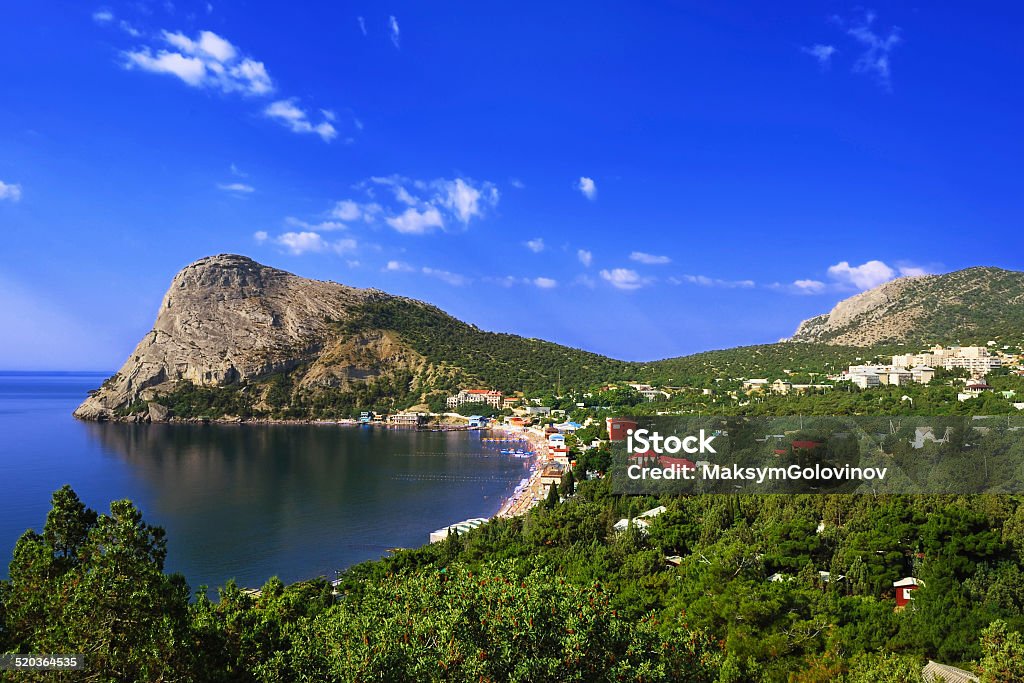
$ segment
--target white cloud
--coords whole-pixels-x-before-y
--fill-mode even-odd
[[[800,292],[810,294],[815,294],[824,291],[826,287],[825,283],[817,280],[809,279],[800,279],[793,282],[793,287]]]
[[[125,33],[133,37],[137,38],[141,36],[142,32],[125,20],[121,20],[118,25],[121,30]]]
[[[248,174],[242,171],[232,162],[230,165],[230,172],[234,175],[240,177],[248,177]]]
[[[364,17],[362,16],[358,16],[357,21],[361,32],[363,36],[367,36],[367,30]]]
[[[588,177],[582,176],[579,180],[576,187],[586,198],[592,201],[596,199],[597,193],[596,185],[594,180]]]
[[[363,204],[350,200],[344,200],[337,202],[331,213],[332,216],[343,221],[354,221],[362,219],[365,222],[369,223],[374,221],[376,216],[382,212],[382,207],[376,203],[367,203]]]
[[[481,215],[480,202],[483,194],[481,190],[471,185],[461,178],[450,181],[440,181],[444,194],[442,201],[443,205],[454,211],[459,220],[464,224],[468,224],[470,218]],[[498,199],[498,190],[492,184],[484,189],[490,193],[490,201],[495,204]]]
[[[397,231],[408,234],[423,234],[460,225],[467,226],[473,218],[483,218],[488,208],[496,206],[501,196],[495,184],[487,181],[478,183],[468,178],[445,179],[441,178],[428,181],[410,179],[397,175],[372,177],[356,186],[364,191],[371,200],[378,197],[375,186],[388,188],[394,200],[383,204],[374,201],[363,203],[350,199],[337,202],[332,213],[334,217],[349,221],[362,217],[367,222],[373,222],[378,214],[383,216],[386,223]]]
[[[106,24],[111,22],[115,18],[113,12],[106,8],[101,8],[92,13],[92,20],[98,24]]]
[[[880,260],[870,260],[858,266],[851,266],[848,261],[842,261],[828,268],[828,275],[842,285],[849,286],[862,290],[873,288],[895,277],[895,271],[889,266]]]
[[[831,59],[838,51],[833,45],[816,44],[810,47],[802,47],[800,51],[815,58],[821,68],[826,70],[830,65]]]
[[[236,193],[244,193],[246,194],[255,192],[255,187],[244,183],[236,182],[234,183],[222,183],[217,185],[218,188],[225,191]]]
[[[205,65],[201,59],[193,57],[186,57],[180,54],[161,51],[154,57],[148,50],[125,53],[130,65],[134,65],[147,71],[174,75],[189,85],[196,87],[202,85],[207,75]]]
[[[898,27],[891,28],[886,36],[872,30],[872,25],[876,17],[873,12],[867,12],[863,21],[848,28],[846,32],[864,47],[864,51],[855,63],[853,69],[859,73],[873,74],[885,89],[891,89],[890,53],[901,41]]]
[[[582,265],[589,268],[592,263],[593,256],[591,251],[583,249],[577,250],[577,255],[578,259]]]
[[[409,207],[402,214],[386,218],[386,223],[399,232],[405,234],[425,234],[436,228],[441,228],[445,225],[440,212],[436,207],[429,207],[424,210],[420,211],[413,207]]]
[[[0,200],[5,200],[13,202],[19,202],[22,196],[22,188],[20,184],[10,184],[0,181]]]
[[[225,93],[240,93],[253,96],[268,95],[275,87],[263,63],[240,55],[238,49],[227,40],[213,32],[204,30],[194,39],[179,32],[162,31],[162,42],[175,49],[155,48],[151,46],[144,46],[123,53],[126,68],[139,68],[149,72],[173,75],[192,87],[206,87],[218,89]]]
[[[623,268],[615,268],[610,270],[604,269],[599,272],[600,277],[617,289],[626,290],[635,290],[649,284],[650,280],[646,278],[642,278],[635,270]]]
[[[265,108],[264,113],[267,117],[276,120],[296,133],[311,133],[319,135],[324,141],[328,142],[337,136],[337,132],[333,125],[326,120],[316,124],[311,122],[306,112],[295,105],[295,98],[284,100],[279,100],[272,103]]]
[[[511,178],[509,181],[510,186],[517,189],[525,189],[525,184],[520,179],[516,178]]]
[[[637,251],[633,251],[630,255],[629,259],[639,263],[650,265],[661,265],[670,263],[672,261],[669,257],[661,255],[655,255]]]
[[[527,247],[526,248],[535,253],[539,253],[545,250],[545,246],[544,241],[542,237],[538,237],[527,241],[523,244]]]
[[[915,266],[899,266],[898,271],[901,277],[920,277],[931,274],[931,271],[923,267]]]
[[[438,279],[450,285],[457,286],[463,286],[471,281],[462,275],[443,270],[436,269],[428,267],[423,267],[420,271],[424,274]]]
[[[265,242],[269,239],[269,234],[265,231],[256,231],[253,236],[256,242],[261,244]]]
[[[545,277],[537,277],[533,279],[533,283],[536,287],[544,289],[548,289],[553,288],[557,286],[557,281],[553,279]]]
[[[289,253],[296,256],[311,253],[317,253],[332,252],[341,254],[353,251],[357,245],[356,240],[347,238],[331,242],[325,239],[318,233],[310,231],[287,232],[280,235],[273,240],[278,245],[282,247]]]
[[[400,48],[400,29],[396,17],[392,15],[389,16],[388,25],[391,40],[396,48]]]
[[[688,274],[678,278],[669,278],[669,283],[676,284],[688,283],[706,287],[739,288],[751,288],[757,284],[752,280],[747,279],[741,280],[727,280],[719,278],[713,278],[702,275],[692,275]]]
[[[383,270],[390,272],[411,272],[415,270],[413,267],[406,263],[396,260],[389,260]]]
[[[294,217],[285,217],[285,224],[291,227],[298,228],[306,231],[321,232],[326,232],[346,230],[347,226],[342,223],[334,221],[323,221],[316,224],[312,224]]]
[[[532,278],[509,275],[507,276],[498,278],[494,277],[485,277],[484,280],[490,282],[506,287],[510,287],[519,285],[536,287],[542,289],[549,289],[557,287],[558,283],[556,279],[541,276]]]

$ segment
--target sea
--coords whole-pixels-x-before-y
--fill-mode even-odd
[[[110,373],[63,372],[0,372],[0,576],[7,577],[7,568],[16,540],[28,529],[42,530],[53,491],[69,483],[86,504],[102,514],[113,500],[130,498],[142,512],[144,520],[167,530],[168,554],[165,571],[182,572],[193,589],[205,584],[211,591],[232,578],[242,587],[258,587],[274,575],[288,583],[318,576],[334,579],[338,571],[357,563],[382,557],[391,549],[425,545],[430,532],[468,518],[492,516],[528,473],[528,461],[500,453],[496,445],[482,440],[479,432],[436,432],[326,424],[152,424],[85,423],[72,418],[72,410]]]

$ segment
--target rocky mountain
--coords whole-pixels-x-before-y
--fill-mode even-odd
[[[803,321],[790,340],[862,347],[889,344],[965,343],[1009,339],[1017,342],[1024,333],[1024,273],[991,267],[974,267],[946,274],[899,278],[841,301],[828,313]]]
[[[527,387],[554,387],[561,378],[570,383],[625,377],[632,365],[543,341],[480,331],[425,303],[380,292],[302,278],[237,255],[219,255],[198,260],[176,274],[163,300],[154,327],[139,343],[124,365],[75,411],[75,416],[87,420],[128,419],[164,420],[170,417],[272,417],[291,418],[345,416],[357,407],[403,407],[434,399],[462,385],[511,390]]]

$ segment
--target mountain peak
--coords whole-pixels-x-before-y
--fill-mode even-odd
[[[829,312],[803,321],[789,341],[857,346],[871,346],[884,343],[913,344],[983,341],[1024,333],[1024,273],[986,266],[978,266],[944,274],[901,278],[890,281],[841,301]]]

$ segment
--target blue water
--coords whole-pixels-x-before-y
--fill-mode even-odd
[[[481,442],[477,433],[442,433],[327,425],[138,425],[82,423],[71,417],[71,412],[107,375],[88,373],[0,373],[0,572],[5,576],[15,540],[28,528],[42,529],[53,490],[70,483],[87,505],[103,513],[113,499],[130,498],[141,508],[145,520],[168,531],[167,570],[183,572],[191,586],[219,586],[232,577],[242,586],[258,586],[274,574],[289,582],[323,574],[333,579],[335,570],[384,555],[388,548],[422,546],[431,531],[464,519],[492,515],[527,472],[527,461],[503,455]]]

